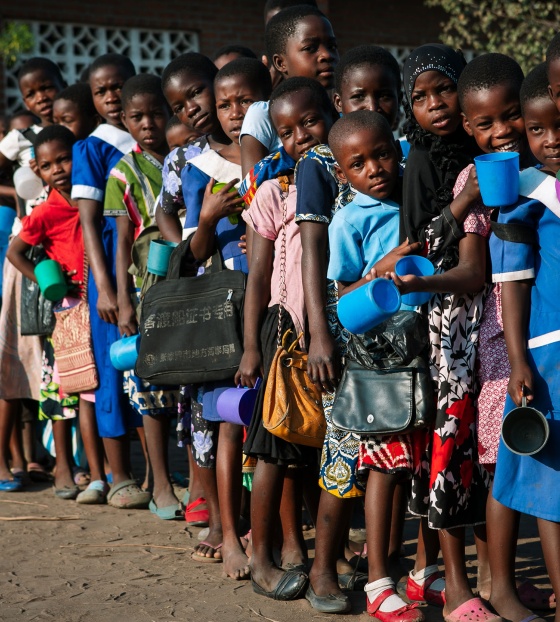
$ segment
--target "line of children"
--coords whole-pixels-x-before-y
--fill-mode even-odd
[[[79,396],[79,417],[92,479],[77,501],[151,510],[156,516],[210,527],[192,556],[198,561],[222,562],[226,576],[237,580],[251,578],[254,592],[281,601],[305,596],[313,608],[324,613],[345,613],[352,607],[344,589],[365,588],[368,614],[383,622],[419,622],[425,617],[411,600],[439,605],[447,622],[530,622],[533,609],[551,607],[551,596],[525,580],[517,586],[513,568],[520,512],[537,517],[552,588],[560,591],[560,519],[557,494],[557,405],[555,238],[560,209],[554,178],[560,170],[560,35],[553,38],[546,61],[525,78],[514,60],[499,54],[483,55],[467,65],[461,53],[440,44],[421,45],[406,60],[403,79],[407,143],[394,140],[401,97],[401,76],[395,59],[383,48],[361,45],[339,58],[332,26],[315,6],[288,7],[270,18],[265,30],[268,59],[283,81],[274,91],[268,67],[253,57],[227,58],[219,70],[206,56],[189,52],[172,61],[160,77],[136,74],[129,58],[107,54],[92,62],[87,83],[65,87],[59,71],[43,58],[30,60],[19,78],[24,102],[46,127],[36,138],[36,167],[49,191],[48,200],[30,214],[7,254],[21,272],[34,281],[32,266],[24,252],[39,242],[76,282],[83,271],[84,248],[91,268],[88,287],[94,353],[101,382],[93,402]],[[168,241],[188,240],[189,257],[200,271],[218,249],[226,268],[248,273],[244,323],[244,353],[236,378],[182,388],[149,385],[132,373],[118,373],[109,362],[109,346],[122,336],[136,334],[139,279],[129,273],[135,239],[155,223]],[[330,417],[336,389],[354,337],[338,324],[335,304],[352,289],[379,276],[392,279],[402,293],[430,292],[427,306],[406,310],[425,320],[437,421],[431,428],[404,435],[365,437],[335,428]],[[9,446],[18,400],[34,396],[51,415],[57,450],[56,488],[60,497],[77,498],[67,424],[78,408],[78,397],[62,395],[53,377],[57,364],[50,340],[18,336],[18,285],[14,271],[1,315],[0,490],[13,491],[23,487],[9,472]],[[304,334],[299,346],[308,350],[308,375],[322,392],[327,432],[319,462],[315,451],[279,440],[261,425],[264,390],[280,327]],[[500,225],[522,224],[537,233],[538,246],[492,233],[491,210],[482,205],[473,156],[504,151],[519,151],[522,165],[546,189],[537,195],[523,185],[519,201],[494,213]],[[525,395],[550,421],[550,441],[536,457],[516,456],[499,439],[500,419]],[[168,473],[167,444],[170,417],[190,402],[191,488],[185,509],[175,495]],[[220,394],[238,382],[250,388],[264,378],[245,440],[243,427],[222,421],[215,405]],[[421,517],[417,555],[403,595],[398,595],[394,576],[401,546],[404,500],[408,493],[410,513]],[[344,555],[353,500],[365,496],[368,576],[347,563]],[[149,494],[131,477],[127,429],[139,426],[141,414],[155,486]],[[242,536],[242,444],[244,453],[255,460],[251,507],[252,552]],[[436,267],[434,277],[395,276],[395,261],[411,252],[425,255]],[[32,142],[20,134],[9,134],[0,144],[0,165],[29,159]],[[474,528],[478,559],[478,598],[468,584],[465,557],[465,527]],[[316,525],[315,560],[310,571],[300,524],[303,496]],[[247,171],[251,188],[246,207],[236,190]],[[37,352],[43,352],[43,396],[39,395]],[[113,486],[109,489],[99,436],[110,467]],[[313,501],[317,479],[322,492],[317,508]],[[446,580],[436,564],[441,548]]]

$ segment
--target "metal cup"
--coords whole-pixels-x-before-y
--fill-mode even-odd
[[[522,398],[522,406],[514,408],[504,417],[501,430],[503,442],[510,451],[519,455],[526,456],[530,456],[535,454],[542,450],[548,441],[550,431],[548,422],[543,413],[534,408],[527,406],[527,400],[524,395]]]

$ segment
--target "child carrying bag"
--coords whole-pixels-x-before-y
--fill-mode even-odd
[[[55,315],[56,323],[52,336],[54,352],[60,378],[60,385],[63,391],[68,394],[74,394],[92,391],[98,387],[98,377],[92,347],[90,316],[90,310],[87,302],[88,262],[84,257],[84,271],[82,297],[72,306],[65,308],[60,304],[55,309]]]
[[[191,236],[176,247],[171,256],[166,280],[153,284],[145,294],[142,304],[142,318],[140,326],[140,347],[135,371],[136,375],[152,384],[175,385],[219,381],[233,378],[238,368],[243,351],[242,318],[246,276],[242,271],[224,269],[221,253],[217,251],[212,257],[212,264],[201,276],[196,276],[198,264],[192,260],[189,252]]]

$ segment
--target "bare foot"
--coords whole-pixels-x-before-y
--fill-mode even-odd
[[[234,542],[225,543],[221,551],[223,562],[223,573],[224,577],[228,577],[236,580],[244,580],[250,578],[250,574],[249,559],[243,549],[238,539]]]

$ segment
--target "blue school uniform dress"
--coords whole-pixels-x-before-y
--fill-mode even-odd
[[[105,438],[112,438],[123,436],[129,426],[137,423],[132,420],[132,411],[123,390],[123,374],[112,366],[109,354],[111,344],[120,338],[118,326],[104,322],[97,313],[98,292],[91,269],[88,284],[88,303],[90,307],[90,316],[94,357],[96,362],[99,380],[99,387],[95,393],[95,409],[99,435]],[[134,139],[126,132],[108,124],[102,124],[84,140],[76,142],[73,148],[72,199],[91,199],[103,203],[106,184],[111,170],[125,154],[131,151],[135,145]],[[116,291],[116,253],[117,241],[116,218],[102,218],[102,241],[111,277]]]
[[[183,193],[186,210],[186,217],[183,234],[183,240],[197,229],[205,190],[211,178],[217,183],[227,183],[235,178],[241,179],[241,167],[226,160],[213,150],[208,150],[188,162],[181,173]],[[228,218],[222,218],[216,228],[217,246],[224,261],[224,265],[227,269],[238,270],[248,274],[248,267],[246,255],[242,253],[239,244],[241,236],[245,234],[246,226],[242,218],[238,214],[236,223],[232,223]],[[232,381],[211,382],[202,384],[198,394],[198,402],[203,404],[202,413],[205,420],[212,421],[221,421],[216,405],[219,395],[228,388],[236,386]]]
[[[546,447],[534,456],[520,456],[511,452],[500,439],[493,490],[493,495],[500,503],[517,511],[555,522],[560,521],[560,417],[560,375],[559,371],[560,351],[560,280],[558,270],[560,263],[560,217],[539,201],[523,198],[516,205],[500,209],[498,221],[506,224],[515,223],[525,225],[538,235],[538,245],[504,241],[492,235],[490,245],[494,282],[503,282],[534,279],[531,294],[530,320],[527,335],[527,359],[532,371],[534,380],[532,406],[545,414],[550,426],[550,436]],[[509,395],[506,399],[505,414],[513,409],[515,405]]]

